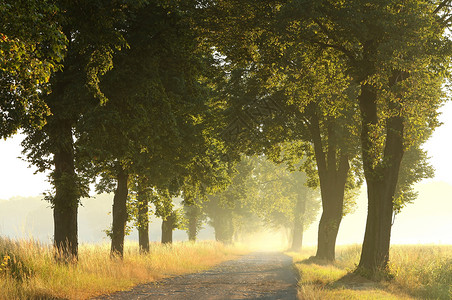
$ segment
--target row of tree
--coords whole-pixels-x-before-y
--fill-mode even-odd
[[[285,164],[277,164],[260,155],[251,157],[244,157],[234,168],[231,181],[227,188],[205,196],[192,203],[184,201],[184,212],[185,226],[190,240],[195,241],[197,234],[207,219],[209,224],[214,228],[216,240],[226,243],[234,241],[241,241],[246,242],[247,238],[266,229],[289,233],[287,239],[294,251],[299,251],[302,245],[303,233],[315,219],[319,208],[318,193],[315,189],[307,186],[306,174],[299,171],[290,171]]]
[[[237,3],[233,1],[217,1],[211,8],[211,14],[221,16],[214,20],[208,20],[206,28],[215,28],[210,32],[212,41],[226,57],[225,64],[229,71],[230,79],[224,88],[232,109],[240,108],[243,114],[236,118],[238,135],[259,145],[264,152],[271,153],[281,141],[303,140],[310,143],[303,155],[312,155],[315,159],[321,191],[323,212],[319,227],[317,258],[333,260],[336,237],[342,215],[344,195],[359,183],[361,166],[368,190],[368,215],[362,253],[358,269],[362,274],[375,278],[385,272],[388,263],[391,227],[395,214],[416,196],[410,185],[433,172],[426,162],[426,154],[419,148],[438,124],[437,111],[445,99],[444,88],[450,69],[450,39],[445,32],[450,23],[450,1],[314,1],[248,1]],[[274,115],[270,117],[258,112],[273,108]],[[255,129],[250,138],[246,129],[251,127]],[[256,115],[261,117],[256,123]]]
[[[221,239],[230,240],[232,215],[225,219],[214,213],[227,203],[242,203],[247,198],[237,186],[233,170],[243,154],[264,156],[292,171],[305,173],[308,186],[320,186],[323,213],[319,224],[317,258],[333,261],[337,234],[344,211],[344,199],[351,199],[365,177],[368,193],[368,215],[359,271],[370,277],[378,277],[388,264],[391,226],[394,214],[416,197],[410,185],[432,173],[421,146],[438,125],[437,110],[445,99],[444,89],[450,70],[451,42],[447,33],[451,15],[450,1],[426,0],[331,1],[219,0],[66,1],[7,0],[0,4],[0,60],[1,136],[5,138],[22,128],[27,135],[23,145],[27,159],[41,171],[51,170],[50,180],[55,188],[47,196],[54,209],[54,243],[60,258],[66,261],[78,257],[77,210],[80,198],[87,195],[89,184],[96,181],[98,191],[113,191],[112,254],[122,256],[126,223],[128,219],[127,198],[134,198],[142,248],[145,252],[149,244],[147,229],[149,204],[153,203],[166,228],[172,228],[173,210],[170,198],[180,194],[188,205],[198,205],[210,197],[204,206],[211,214],[212,223],[225,223]],[[269,203],[275,203],[276,189],[260,189]],[[296,214],[303,215],[303,204],[299,203]],[[262,210],[261,217],[266,218],[270,210]],[[290,194],[290,185],[280,189]]]

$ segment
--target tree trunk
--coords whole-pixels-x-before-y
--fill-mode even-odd
[[[404,153],[403,142],[403,118],[399,116],[391,117],[387,120],[386,129],[386,143],[384,148],[383,159],[375,165],[374,160],[372,156],[373,144],[371,137],[371,128],[377,124],[378,119],[377,114],[376,93],[369,85],[363,85],[361,94],[359,97],[362,120],[362,132],[361,137],[363,157],[363,164],[368,190],[368,211],[366,227],[361,256],[357,271],[361,274],[374,279],[379,279],[387,273],[389,254],[391,228],[393,209],[393,197],[395,193],[400,165]]]
[[[343,201],[338,197],[334,197],[329,196],[332,198],[321,199],[324,204],[321,218],[319,223],[317,252],[315,257],[320,260],[333,261],[335,260],[335,247],[339,228],[342,218],[342,209]]]
[[[334,174],[327,174],[329,178],[321,184],[322,204],[323,209],[321,218],[319,223],[317,252],[315,257],[320,260],[333,261],[335,260],[335,249],[337,237],[341,221],[342,221],[344,200],[345,184],[349,167],[347,158],[343,158],[342,166],[337,173],[335,170],[329,170],[326,172]]]
[[[189,241],[195,242],[197,238],[197,228],[198,218],[195,214],[188,219],[188,237]]]
[[[361,256],[358,268],[361,274],[373,279],[379,279],[387,273],[389,257],[391,226],[392,216],[393,210],[392,197],[388,197],[390,193],[384,183],[368,183],[368,211],[365,234],[363,243]]]
[[[74,164],[74,154],[71,122],[67,121],[59,122],[57,132],[55,136],[49,135],[56,143],[57,149],[54,153],[54,162],[55,168],[53,175],[55,190],[55,197],[53,198],[54,232],[54,244],[57,260],[65,262],[73,261],[78,259],[78,232],[77,217],[80,194]]]
[[[294,226],[292,232],[292,243],[291,250],[296,252],[300,251],[302,247],[304,228],[304,218],[306,207],[306,197],[299,196],[295,207],[294,218]]]
[[[173,239],[173,233],[174,223],[174,219],[170,216],[168,217],[162,221],[162,234],[161,243],[164,244],[171,244]]]
[[[222,243],[231,244],[232,242],[232,238],[234,233],[233,226],[231,219],[223,214],[220,214],[215,217],[213,224],[215,235],[216,240],[222,242]]]
[[[139,188],[137,195],[138,207],[138,223],[139,243],[140,253],[149,253],[149,199],[147,191]]]
[[[115,193],[113,201],[113,217],[111,241],[111,257],[118,257],[123,258],[124,246],[125,230],[128,217],[127,213],[128,179],[128,175],[125,171],[122,166],[121,167],[118,162],[117,187]]]
[[[347,154],[343,153],[338,145],[344,141],[339,142],[336,133],[336,124],[334,120],[330,120],[327,130],[327,149],[326,154],[323,148],[319,121],[317,113],[314,108],[311,117],[311,132],[320,183],[322,206],[323,211],[319,225],[317,250],[315,258],[323,260],[330,261],[335,261],[335,248],[338,231],[342,219],[345,188],[348,172],[350,168]]]
[[[201,210],[200,209],[197,205],[191,205],[187,207],[188,213],[187,212],[188,218],[188,235],[189,241],[196,241],[200,225]]]

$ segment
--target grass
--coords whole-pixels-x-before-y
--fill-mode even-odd
[[[308,249],[300,253],[290,253],[294,258],[296,268],[300,273],[299,290],[299,299],[445,299],[452,299],[452,246],[417,245],[409,246],[392,246],[390,254],[390,269],[395,279],[379,283],[367,280],[351,273],[355,268],[359,260],[361,248],[357,246],[337,247],[337,261],[331,265],[323,265],[319,263],[311,263],[307,258],[314,254],[314,249]]]
[[[63,265],[54,263],[52,247],[32,241],[13,241],[0,238],[0,299],[53,299],[57,298],[70,299],[86,299],[120,290],[126,290],[138,284],[157,280],[167,276],[189,273],[204,270],[223,261],[235,258],[238,255],[245,253],[244,249],[224,245],[214,242],[177,242],[172,245],[151,244],[150,254],[140,256],[138,246],[134,243],[127,243],[125,247],[124,260],[110,260],[109,255],[109,245],[81,245],[79,251],[79,262],[74,265]]]

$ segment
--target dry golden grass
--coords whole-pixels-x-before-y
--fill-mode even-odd
[[[360,256],[360,246],[337,247],[337,260],[334,265],[318,265],[305,260],[314,253],[313,249],[308,249],[300,253],[289,253],[294,257],[295,265],[300,274],[299,289],[299,299],[446,299],[452,299],[452,246],[417,245],[413,246],[392,246],[390,256],[390,270],[394,276],[394,280],[378,283],[367,280],[351,273],[355,268]]]
[[[79,252],[79,262],[74,265],[68,265],[56,264],[53,259],[53,252],[51,247],[31,241],[12,241],[0,239],[0,262],[7,254],[11,257],[6,264],[0,270],[0,299],[58,298],[75,299],[87,299],[99,295],[130,288],[137,284],[157,280],[166,276],[201,271],[221,262],[245,253],[244,249],[220,244],[215,242],[200,242],[196,243],[182,242],[171,245],[152,244],[149,254],[140,256],[137,243],[127,243],[125,249],[124,260],[110,260],[109,255],[109,245],[81,245]]]

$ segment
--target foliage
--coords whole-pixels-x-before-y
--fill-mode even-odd
[[[307,204],[303,216],[303,220],[304,228],[307,229],[312,222],[316,219],[317,213],[320,207],[320,203],[318,200],[318,191],[307,186],[306,174],[301,171],[290,171],[285,164],[278,165],[262,157],[255,158],[256,166],[254,172],[258,185],[258,194],[255,196],[250,205],[255,213],[262,218],[264,226],[279,228],[292,228],[294,220],[296,203],[300,197]]]
[[[251,160],[244,158],[230,169],[231,182],[226,189],[218,191],[213,194],[208,196],[203,207],[210,220],[210,225],[214,226],[216,238],[221,241],[227,242],[231,242],[235,231],[237,230],[238,222],[241,218],[241,216],[249,214],[249,208],[246,207],[246,199],[253,197],[256,192],[256,182],[252,176],[254,166]]]
[[[237,238],[244,234],[261,230],[263,226],[272,229],[293,229],[295,214],[295,209],[299,209],[296,202],[301,198],[307,205],[302,216],[305,229],[314,221],[319,207],[315,191],[310,189],[306,185],[306,177],[303,173],[298,171],[290,172],[284,164],[279,165],[267,160],[265,156],[254,156],[252,157],[243,157],[241,162],[236,165],[231,176],[231,184],[224,190],[208,196],[208,200],[203,204],[202,208],[210,219],[210,224],[215,228],[215,232],[221,237],[225,236],[227,241],[231,241],[233,236]]]
[[[428,162],[428,158],[426,152],[420,148],[413,146],[405,153],[401,163],[399,177],[393,202],[394,204],[394,214],[400,213],[401,209],[408,204],[413,202],[417,197],[418,193],[414,191],[413,185],[426,178],[432,178],[434,175],[434,169]]]
[[[2,16],[0,23],[0,94],[1,103],[0,137],[5,138],[13,134],[22,126],[35,126],[40,127],[45,124],[45,119],[50,113],[48,106],[41,97],[50,91],[48,83],[51,75],[61,67],[62,59],[66,52],[67,38],[62,32],[59,22],[61,17],[60,8],[51,1],[19,0],[7,1],[0,2],[0,12]]]
[[[55,3],[61,14],[59,18],[59,25],[64,28],[63,33],[68,42],[67,48],[61,70],[52,75],[49,84],[53,92],[43,98],[52,113],[47,119],[47,123],[42,129],[26,128],[27,137],[22,144],[28,161],[36,166],[39,172],[50,170],[54,169],[54,154],[64,151],[74,154],[72,164],[76,163],[75,175],[68,171],[64,175],[52,173],[50,179],[54,186],[57,182],[76,198],[87,195],[88,174],[83,174],[83,165],[81,161],[83,147],[74,146],[73,129],[83,114],[93,108],[95,98],[104,99],[97,86],[98,77],[111,67],[111,57],[107,55],[95,55],[98,51],[103,51],[107,54],[117,49],[125,43],[116,26],[122,22],[122,10],[115,6],[120,3],[112,4],[108,1],[100,1],[96,2],[86,1],[77,4],[62,1]],[[51,194],[49,200],[54,199]]]
[[[373,166],[383,162],[383,148],[385,144],[385,126],[387,120],[397,115],[404,117],[404,144],[407,149],[424,137],[429,128],[433,128],[438,125],[436,112],[443,98],[441,86],[447,73],[447,38],[443,36],[443,28],[436,23],[437,16],[433,13],[435,5],[428,1],[410,1],[403,4],[389,1],[368,2],[364,1],[350,1],[335,4],[325,1],[317,6],[304,3],[293,3],[284,11],[296,31],[321,49],[331,49],[343,56],[350,76],[360,85],[372,85],[377,92],[378,120],[370,129],[372,148],[364,150],[369,154]],[[410,75],[400,77],[394,81],[394,69]],[[301,16],[305,16],[305,22],[299,22]]]

